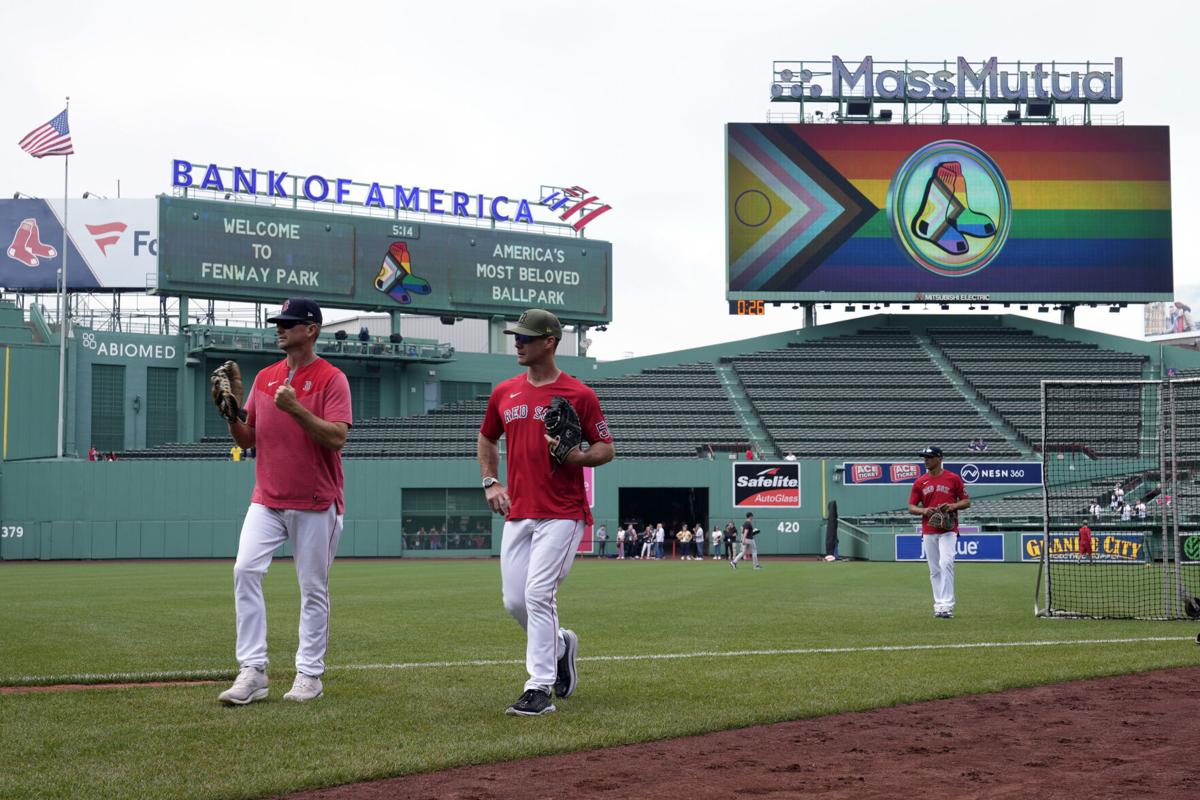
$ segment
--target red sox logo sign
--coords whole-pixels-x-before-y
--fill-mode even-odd
[[[37,221],[33,218],[27,218],[22,221],[15,232],[7,251],[7,256],[32,269],[37,267],[42,259],[53,259],[58,255],[55,248],[45,244],[41,241]]]

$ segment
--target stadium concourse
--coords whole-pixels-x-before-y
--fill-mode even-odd
[[[1200,354],[1017,316],[883,315],[615,363],[563,355],[561,366],[594,386],[608,417],[620,457],[596,480],[593,514],[613,534],[628,523],[664,522],[672,533],[684,522],[723,526],[743,515],[731,489],[731,470],[747,461],[797,465],[798,485],[794,504],[756,509],[762,555],[823,555],[829,503],[838,505],[838,555],[879,560],[897,559],[896,534],[911,532],[904,486],[854,486],[843,465],[915,462],[920,447],[937,442],[949,461],[1041,463],[1041,380],[1152,380],[1200,369]],[[173,337],[77,329],[68,344],[73,380],[66,443],[81,459],[52,462],[53,412],[42,399],[54,395],[56,340],[38,309],[0,308],[0,333],[11,365],[6,477],[0,489],[10,519],[25,520],[22,538],[3,540],[3,559],[211,557],[233,556],[237,526],[216,510],[243,506],[253,469],[229,464],[231,443],[207,396],[209,371],[225,359],[238,359],[248,380],[275,357],[273,338],[256,329],[199,327]],[[316,350],[347,372],[356,418],[344,451],[351,506],[340,552],[364,556],[476,556],[498,554],[499,533],[478,492],[475,440],[488,392],[515,369],[510,354],[460,352],[438,341],[374,338],[360,343],[324,334]],[[1055,513],[1072,530],[1120,484],[1149,503],[1149,517],[1161,512],[1154,468],[1127,462],[1154,428],[1136,390],[1108,400],[1101,416],[1075,415],[1045,463],[1047,481],[1062,487]],[[1023,535],[1042,529],[1042,492],[1037,485],[972,487],[975,504],[963,522],[1006,535],[1003,560],[1025,560]],[[64,476],[97,500],[79,513],[43,487],[58,485]],[[438,550],[413,545],[420,528],[445,534]],[[116,453],[117,465],[87,465],[88,448]],[[179,495],[183,486],[205,485],[208,503]],[[1180,495],[1200,495],[1190,472]],[[589,537],[582,552],[598,550]]]

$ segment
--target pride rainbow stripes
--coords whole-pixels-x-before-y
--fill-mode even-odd
[[[799,299],[870,294],[881,298],[935,292],[1039,295],[1047,299],[1160,299],[1173,291],[1168,127],[1069,127],[926,125],[805,125],[731,124],[727,126],[727,205],[729,292],[792,293]],[[1012,197],[1012,224],[1002,251],[982,271],[966,276],[938,276],[914,264],[893,240],[886,209],[889,184],[908,155],[933,141],[959,139],[984,151],[1003,172]],[[825,248],[812,247],[824,237]]]

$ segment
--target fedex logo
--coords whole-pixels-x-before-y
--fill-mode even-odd
[[[879,479],[882,475],[882,467],[878,464],[854,464],[852,472],[852,481],[856,483]]]
[[[913,464],[900,463],[891,465],[890,473],[892,482],[905,482],[916,479],[922,473],[922,469],[921,465]]]

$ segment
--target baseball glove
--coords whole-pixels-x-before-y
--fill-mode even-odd
[[[956,527],[957,521],[957,516],[956,512],[937,509],[927,517],[927,521],[930,526],[941,531],[951,531]]]
[[[213,401],[219,413],[231,424],[239,420],[244,422],[247,418],[247,413],[242,407],[244,392],[243,381],[237,363],[230,360],[215,369],[211,377],[211,390]]]
[[[547,435],[557,442],[550,445],[550,452],[556,463],[561,464],[565,462],[568,454],[582,444],[582,430],[579,418],[575,410],[568,400],[561,396],[554,396],[543,418]]]

